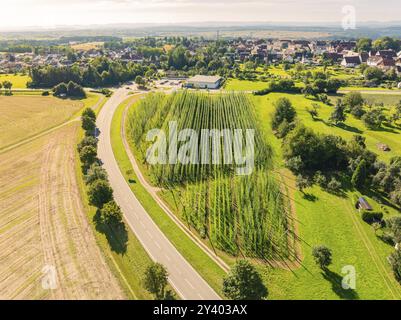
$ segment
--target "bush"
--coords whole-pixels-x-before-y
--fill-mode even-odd
[[[43,91],[41,95],[44,96],[49,96],[50,95],[49,91]]]
[[[381,222],[383,218],[383,213],[379,212],[369,211],[363,211],[362,214],[362,220],[367,223],[370,224],[374,223],[375,222]]]

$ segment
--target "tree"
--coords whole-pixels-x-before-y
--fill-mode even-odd
[[[89,203],[94,206],[100,209],[102,208],[105,203],[107,203],[113,199],[113,191],[109,184],[106,180],[96,180],[96,181],[89,185],[88,191]]]
[[[327,185],[326,189],[331,192],[334,193],[339,192],[342,186],[341,182],[336,179],[337,178],[332,177],[330,181]]]
[[[120,208],[114,200],[113,200],[105,204],[104,205],[100,211],[100,214],[102,222],[112,227],[118,227],[122,222],[122,213]]]
[[[83,87],[72,81],[70,81],[67,85],[67,96],[71,97],[84,98],[86,97],[86,94],[83,88]]]
[[[386,36],[384,37],[379,38],[373,42],[373,46],[375,50],[386,50],[391,49],[397,51],[401,50],[400,49],[400,42],[397,40],[393,38]]]
[[[348,107],[351,111],[354,107],[358,106],[362,106],[364,104],[364,100],[360,92],[350,92],[346,94],[344,100],[344,105]]]
[[[379,231],[382,227],[382,224],[378,222],[374,222],[372,225],[373,230],[374,230],[376,236],[378,229]]]
[[[326,87],[327,93],[332,94],[336,94],[339,89],[342,85],[342,81],[338,79],[330,79],[327,81],[327,85]]]
[[[165,288],[168,282],[168,273],[166,269],[162,264],[158,263],[153,263],[149,266],[148,266],[145,272],[144,283],[145,288],[152,294],[154,295],[156,299],[163,299],[165,295]]]
[[[82,122],[82,127],[86,132],[88,135],[92,135],[94,132],[96,128],[96,124],[93,120],[93,119],[87,116],[84,116],[81,118]]]
[[[67,95],[68,89],[67,90],[67,85],[63,82],[54,87],[53,90],[54,95],[59,97],[63,95]]]
[[[82,116],[86,116],[90,118],[94,121],[96,121],[96,115],[93,109],[89,108],[87,108],[83,111]]]
[[[313,89],[315,93],[324,93],[327,86],[327,81],[322,79],[317,79],[313,84]]]
[[[78,144],[77,149],[79,153],[85,146],[91,146],[95,148],[97,148],[97,146],[98,142],[96,138],[92,136],[85,136],[82,141]]]
[[[137,87],[143,87],[145,84],[146,83],[144,79],[142,79],[144,78],[138,75],[135,79],[135,83],[139,86]]]
[[[367,128],[374,130],[380,128],[382,124],[386,119],[381,108],[375,108],[371,110],[370,110],[364,114],[361,118]]]
[[[389,261],[393,271],[393,273],[397,281],[401,284],[401,250],[396,250],[391,256],[390,254]]]
[[[384,75],[383,71],[380,69],[376,67],[367,67],[363,72],[364,78],[367,80],[372,80],[376,82],[380,82],[383,79]]]
[[[226,297],[233,300],[260,300],[268,296],[268,290],[264,285],[260,276],[253,265],[247,260],[240,260],[235,264],[233,268],[228,275],[224,278],[223,283],[223,292]]]
[[[279,98],[275,104],[275,111],[272,117],[272,127],[275,131],[278,128],[281,123],[286,119],[287,123],[291,123],[295,120],[296,112],[291,102],[288,98]]]
[[[96,161],[97,157],[97,150],[95,147],[91,146],[84,146],[79,153],[80,159],[84,167],[84,168],[88,168],[90,166]]]
[[[302,176],[303,175],[298,175],[296,178],[296,187],[303,193],[304,193],[304,189],[308,188],[310,185],[310,181]]]
[[[307,85],[303,88],[302,93],[303,93],[305,97],[311,96],[315,96],[316,94],[315,90],[314,89],[311,85]]]
[[[12,89],[13,84],[9,81],[5,81],[3,82],[3,86],[6,92],[7,89],[8,91],[8,93],[7,92],[5,93],[10,95],[12,94],[11,88]]]
[[[367,173],[366,162],[365,160],[361,160],[358,165],[352,176],[351,182],[354,187],[358,189],[362,188],[365,184],[367,177]]]
[[[88,170],[86,175],[85,176],[85,182],[88,184],[90,184],[96,181],[97,180],[108,180],[108,176],[106,171],[102,166],[97,163],[93,163]]]
[[[1,82],[0,83],[0,96],[1,94],[1,90],[3,86]]]
[[[335,125],[338,125],[340,123],[344,122],[346,119],[345,108],[341,102],[341,100],[338,100],[338,102],[334,110],[329,119],[330,121],[335,123]]]
[[[362,38],[358,40],[357,44],[357,48],[358,52],[369,51],[372,49],[372,40],[368,38]]]
[[[330,249],[325,246],[321,245],[322,246],[317,246],[313,248],[312,254],[314,258],[317,265],[322,269],[327,269],[327,268],[332,262],[332,253]]]
[[[306,109],[307,111],[311,116],[314,121],[319,115],[319,112],[318,111],[320,107],[318,104],[314,103],[312,104],[312,108],[308,108]]]

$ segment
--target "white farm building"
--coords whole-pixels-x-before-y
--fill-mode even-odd
[[[205,89],[217,89],[221,86],[222,80],[222,78],[218,76],[209,76],[197,75],[188,79],[186,82],[186,87],[190,88]]]

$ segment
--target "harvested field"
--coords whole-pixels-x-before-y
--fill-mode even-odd
[[[124,295],[116,279],[109,269],[98,247],[85,213],[78,189],[75,172],[75,143],[79,123],[75,122],[44,136],[0,155],[0,176],[3,182],[0,187],[0,299],[123,299]],[[48,282],[45,280],[55,280],[56,287],[53,291],[46,289],[46,283],[52,285],[52,281]]]
[[[24,139],[41,132],[47,129],[58,125],[69,119],[87,104],[93,106],[100,97],[96,95],[90,95],[87,99],[81,100],[65,100],[52,97],[32,96],[0,96],[0,149],[18,142]]]

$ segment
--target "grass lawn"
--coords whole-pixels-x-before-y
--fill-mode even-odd
[[[26,89],[27,87],[26,85],[28,81],[31,81],[31,79],[28,75],[24,75],[4,74],[0,74],[0,82],[9,81],[13,84],[13,89]]]
[[[166,214],[153,199],[141,184],[136,182],[138,179],[133,170],[129,159],[125,151],[121,137],[121,127],[124,109],[138,99],[138,97],[131,97],[121,104],[117,110],[113,119],[111,134],[111,138],[114,154],[116,159],[119,164],[121,172],[130,184],[131,189],[134,193],[145,209],[161,230],[183,256],[199,273],[209,284],[216,292],[222,296],[222,278],[226,273],[180,229]]]
[[[267,88],[268,84],[267,82],[259,81],[240,80],[236,79],[228,79],[224,87],[225,90],[230,91],[252,91],[261,90]]]
[[[88,94],[88,98],[81,100],[59,99],[54,97],[30,96],[0,96],[0,114],[2,115],[0,119],[0,149],[40,133],[46,130],[61,124],[68,120],[79,116],[79,112],[86,107],[95,105],[100,100],[100,95],[94,94]]]
[[[302,240],[302,247],[304,259],[302,267],[294,271],[279,270],[266,267],[259,267],[263,274],[270,291],[270,299],[401,299],[401,287],[395,280],[386,258],[394,249],[377,238],[372,228],[363,222],[359,214],[353,207],[352,200],[353,191],[348,191],[341,197],[330,194],[317,187],[310,188],[305,191],[310,197],[305,198],[301,192],[297,191],[292,187],[297,217],[299,221],[299,235]],[[392,156],[401,154],[401,146],[399,142],[399,128],[393,132],[387,130],[379,131],[366,130],[360,121],[349,115],[344,128],[331,126],[326,123],[333,107],[321,105],[319,121],[313,121],[305,109],[314,101],[305,98],[301,95],[270,94],[263,97],[252,97],[257,105],[265,129],[271,144],[276,152],[276,161],[278,166],[282,168],[281,143],[272,133],[270,127],[270,115],[274,109],[273,104],[279,97],[286,96],[292,101],[302,122],[317,132],[337,134],[348,140],[357,132],[365,136],[369,148],[380,155],[383,160],[387,160]],[[333,250],[333,264],[325,274],[315,265],[311,254],[312,246],[325,244]],[[356,291],[349,291],[341,289],[342,267],[352,265],[356,271]],[[376,145],[379,141],[391,144],[393,148],[392,152],[388,154],[378,152]],[[286,174],[284,178],[289,186],[294,186],[294,179],[290,174]],[[387,206],[388,212],[385,217],[401,214]],[[372,199],[367,197],[374,207],[381,208],[379,204]]]

